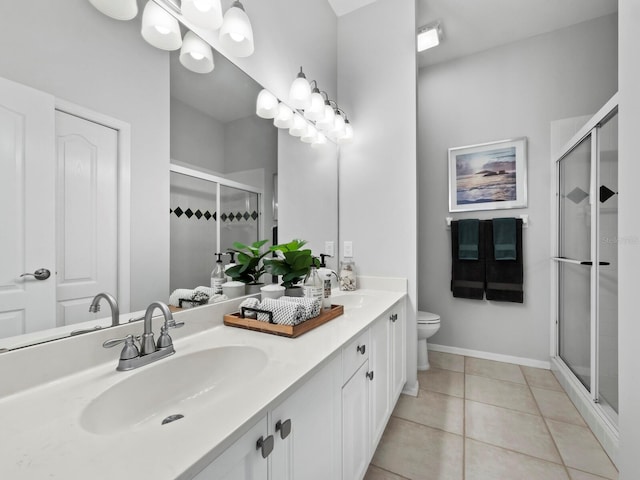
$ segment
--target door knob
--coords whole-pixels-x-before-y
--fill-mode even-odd
[[[48,269],[42,268],[37,270],[33,273],[24,273],[20,275],[20,277],[31,276],[32,276],[37,280],[45,280],[49,278],[51,274],[51,273]]]

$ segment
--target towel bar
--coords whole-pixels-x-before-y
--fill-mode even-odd
[[[528,228],[529,222],[529,216],[526,214],[521,214],[523,215],[519,215],[515,218],[519,218],[522,219],[523,228]],[[451,226],[451,222],[454,221],[454,217],[447,217],[445,218],[446,224],[446,230],[450,230]]]

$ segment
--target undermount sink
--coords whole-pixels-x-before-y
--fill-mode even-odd
[[[267,365],[267,356],[261,349],[248,346],[225,346],[200,351],[182,356],[170,357],[130,374],[124,373],[127,378],[109,388],[92,401],[81,414],[80,423],[85,430],[99,434],[112,434],[150,423],[160,425],[163,419],[171,415],[187,415],[196,408],[215,399],[221,399],[233,393],[234,386],[245,382],[259,373]]]
[[[376,298],[371,296],[362,294],[340,294],[332,296],[332,303],[344,306],[348,308],[361,308],[365,306]]]

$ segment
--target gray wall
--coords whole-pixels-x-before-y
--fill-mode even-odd
[[[379,0],[338,19],[338,103],[346,111],[355,131],[354,143],[340,147],[340,239],[353,241],[354,258],[359,274],[401,277],[408,278],[409,300],[407,314],[407,381],[409,388],[416,387],[416,334],[415,313],[417,302],[416,274],[417,264],[416,244],[417,230],[416,207],[416,95],[415,2],[411,0]]]
[[[430,343],[540,360],[549,359],[550,305],[549,287],[551,246],[549,218],[551,195],[550,124],[553,120],[594,113],[617,91],[617,16],[613,15],[420,70],[418,85],[418,113],[419,309],[439,313],[442,318],[440,331],[431,339]],[[448,210],[447,148],[523,136],[528,138],[528,209],[452,214],[456,218],[486,218],[524,214],[529,214],[530,226],[524,231],[525,301],[523,305],[452,298],[450,290],[450,232],[444,228]]]
[[[638,215],[638,201],[634,193],[637,189],[637,180],[640,176],[640,163],[637,158],[638,136],[640,129],[640,64],[638,60],[638,26],[640,22],[640,3],[636,0],[619,0],[619,38],[620,84],[619,145],[619,191],[629,193],[620,195],[619,204],[619,301],[619,330],[620,406],[619,410],[620,442],[619,458],[620,480],[634,480],[640,477],[640,457],[637,452],[640,441],[640,387],[638,380],[638,346],[640,339],[640,323],[638,319],[638,272],[640,268],[640,219]]]
[[[198,167],[221,173],[224,172],[225,155],[224,146],[224,124],[188,105],[174,98],[171,98],[170,143],[171,159]]]
[[[3,20],[0,32],[0,42],[4,47],[0,60],[0,76],[52,94],[57,97],[129,123],[131,127],[131,305],[133,310],[144,308],[151,300],[166,298],[169,287],[169,240],[168,236],[169,220],[167,215],[169,200],[169,55],[150,46],[140,37],[138,21],[119,22],[103,15],[85,0],[67,0],[60,2],[34,0],[27,2],[0,2],[0,16]]]

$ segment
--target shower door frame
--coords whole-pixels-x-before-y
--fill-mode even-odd
[[[551,205],[551,251],[553,252],[551,274],[551,328],[550,349],[552,369],[580,412],[596,435],[609,455],[615,462],[618,446],[618,428],[616,415],[599,404],[599,282],[600,264],[599,243],[600,233],[598,209],[598,188],[600,177],[600,158],[598,129],[618,112],[618,94],[616,93],[563,147],[557,154],[552,156],[551,182],[555,191],[550,192],[553,198]],[[592,200],[590,212],[592,225],[591,232],[590,265],[583,265],[590,270],[590,389],[586,388],[560,356],[560,323],[559,266],[563,263],[581,263],[574,260],[559,258],[560,234],[560,162],[570,154],[591,135],[590,196]]]

